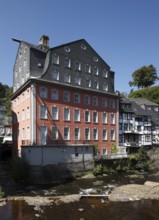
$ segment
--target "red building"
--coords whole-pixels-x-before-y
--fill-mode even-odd
[[[47,146],[49,150],[47,153],[47,158],[49,153],[54,154],[60,157],[59,153],[52,151],[56,148],[61,146],[64,150],[72,148],[76,155],[84,150],[85,157],[87,152],[92,153],[92,146],[98,147],[100,154],[109,154],[113,143],[117,145],[118,139],[118,97],[114,91],[114,73],[106,63],[84,39],[76,41],[53,48],[49,48],[49,38],[43,35],[38,46],[22,41],[13,39],[20,44],[18,51],[14,68],[14,81],[13,83],[14,93],[12,97],[13,113],[13,143],[15,154],[21,155],[22,149],[28,147],[30,153],[33,148],[40,146]],[[29,152],[26,156],[29,157]]]

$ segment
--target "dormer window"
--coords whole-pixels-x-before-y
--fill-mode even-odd
[[[85,64],[85,72],[87,73],[91,73],[91,66],[89,64]]]
[[[71,82],[71,75],[69,73],[65,73],[64,78],[64,82],[69,83]]]
[[[52,59],[52,63],[54,64],[58,64],[59,66],[59,56],[57,54],[53,54]]]
[[[72,67],[71,66],[71,58],[70,60],[67,56],[64,60],[64,66],[68,68]]]
[[[103,76],[104,78],[108,78],[108,72],[105,68],[103,71]]]
[[[104,91],[108,91],[108,84],[109,83],[105,82],[103,84],[103,89]]]
[[[77,61],[76,61],[75,65],[75,69],[80,71],[81,69],[81,62]]]
[[[93,71],[95,75],[99,75],[99,70],[97,66],[96,65],[93,69]]]
[[[87,87],[91,87],[91,80],[90,79],[86,79],[85,82],[85,86]]]
[[[53,70],[52,77],[53,80],[59,80],[59,72],[57,70]]]

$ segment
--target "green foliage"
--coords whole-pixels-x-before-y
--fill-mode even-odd
[[[101,164],[97,165],[96,165],[93,170],[93,173],[95,176],[100,175],[103,173],[103,169]]]
[[[155,84],[155,82],[159,79],[157,75],[157,71],[155,67],[152,65],[148,65],[150,66],[143,66],[140,68],[133,72],[132,76],[133,80],[129,82],[129,85],[132,86],[137,86],[139,88],[146,88],[151,86]]]
[[[111,152],[112,154],[116,154],[118,151],[118,150],[115,143],[112,143]]]
[[[157,104],[159,104],[159,95],[158,97],[159,91],[159,86],[153,86],[155,87],[141,89],[136,91],[131,92],[128,97],[131,98],[144,98]]]
[[[99,153],[99,149],[97,144],[95,144],[94,147],[94,155],[98,155]]]
[[[1,82],[0,85],[0,99],[3,103],[6,109],[6,116],[11,117],[11,102],[10,98],[13,93],[13,88],[6,85],[3,85]]]
[[[15,159],[17,160],[12,160],[8,161],[7,168],[11,175],[14,180],[18,182],[26,181],[30,176],[30,167],[27,161],[20,158]]]

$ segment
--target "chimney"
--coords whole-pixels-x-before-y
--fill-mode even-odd
[[[46,47],[44,48],[49,48],[49,37],[45,35],[42,35],[39,41],[39,45],[42,46]]]

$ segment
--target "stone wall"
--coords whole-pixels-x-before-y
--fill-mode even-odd
[[[61,164],[63,163],[49,165],[43,166],[31,166],[31,176],[33,180],[34,183],[43,184],[56,183],[65,181],[69,179],[73,179],[74,178],[82,175],[89,171],[92,171],[93,169],[94,164],[93,161],[87,161],[84,163],[81,162],[77,163],[73,163]]]

